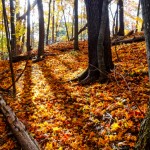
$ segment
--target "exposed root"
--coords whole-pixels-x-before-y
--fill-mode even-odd
[[[73,81],[80,81],[87,77],[88,73],[88,69],[89,71],[88,67],[82,74],[77,77],[73,79],[68,81],[68,82]]]
[[[82,80],[77,84],[82,85],[90,84],[97,80],[99,76],[99,72],[98,74],[97,71],[90,71],[89,69],[88,74],[83,80]]]

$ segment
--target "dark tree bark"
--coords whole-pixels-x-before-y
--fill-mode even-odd
[[[11,21],[10,25],[11,23],[11,41],[10,45],[11,43],[11,47],[12,55],[15,56],[16,56],[16,39],[15,24],[15,18],[14,20],[15,14],[14,1],[12,0],[10,0],[10,9]]]
[[[106,66],[105,71],[108,72],[113,68],[113,65],[111,53],[110,34],[109,28],[108,17],[107,19],[106,28],[104,38],[103,47],[104,45],[103,54],[104,54],[103,57],[105,58],[99,58],[97,53],[98,49],[96,48],[98,48],[97,43],[98,45],[98,39],[101,26],[102,8],[103,4],[103,0],[85,0],[86,8],[87,12],[88,30],[88,50],[89,64],[88,68],[79,78],[81,84],[88,84],[93,81],[94,81],[99,78],[101,73],[100,69],[98,65],[98,59],[104,59],[105,65]]]
[[[49,37],[48,39],[49,35],[50,23],[51,9],[51,1],[53,0],[49,0],[49,7],[48,20],[47,30],[46,39],[46,45],[50,44],[49,43],[48,40],[49,42]]]
[[[30,45],[30,0],[28,0],[28,2],[27,7],[29,11],[28,10],[27,19],[27,51],[29,52],[31,50]]]
[[[12,79],[13,91],[13,96],[15,97],[16,92],[15,79],[13,67],[12,60],[12,53],[10,47],[10,33],[8,23],[7,14],[6,13],[5,0],[2,0],[2,4],[3,12],[4,22],[6,34],[7,43],[7,47],[9,55],[9,62],[11,74]]]
[[[117,34],[118,35],[120,36],[124,36],[124,11],[123,0],[118,0],[119,14],[119,30]]]
[[[108,6],[108,0],[105,0],[104,2],[103,0],[102,15],[100,27],[100,31],[99,32],[97,48],[98,62],[98,68],[100,72],[100,79],[99,77],[100,82],[103,82],[107,77],[107,71],[108,71],[112,68],[108,67],[111,66],[112,61],[111,50],[110,38],[109,23]]]
[[[78,37],[78,0],[74,0],[74,10],[75,8],[74,15],[75,22],[74,31],[75,38],[74,43],[74,48],[75,50],[79,50]]]
[[[148,110],[146,115],[145,118],[141,124],[141,128],[139,134],[139,136],[136,147],[136,150],[150,150],[150,100],[149,98]],[[149,79],[150,82],[150,1],[148,0],[142,0],[141,2],[143,15],[144,23],[144,29],[146,42],[147,54],[148,65]]]
[[[55,14],[54,16],[55,8],[55,0],[53,0],[53,10],[52,23],[52,43],[56,42],[55,41],[55,34],[54,36],[55,30],[55,25],[54,27],[55,21]]]
[[[44,53],[44,20],[43,7],[42,0],[37,0],[38,11],[39,15],[39,36],[38,51],[38,60]]]

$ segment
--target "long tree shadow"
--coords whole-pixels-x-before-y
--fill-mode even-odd
[[[41,63],[39,63],[40,68],[44,77],[45,77],[46,81],[49,85],[54,94],[53,99],[49,99],[48,103],[51,103],[54,107],[50,109],[52,109],[56,112],[52,117],[50,122],[48,122],[55,125],[57,124],[61,129],[61,133],[57,135],[57,142],[61,145],[63,141],[63,147],[65,148],[70,147],[70,149],[74,147],[74,148],[79,146],[82,148],[83,145],[88,145],[89,148],[94,149],[98,149],[97,144],[93,141],[90,140],[90,132],[95,129],[93,122],[89,119],[90,115],[86,108],[85,109],[84,104],[88,104],[90,102],[86,101],[88,102],[83,101],[80,95],[74,97],[73,94],[75,92],[73,88],[68,88],[68,83],[66,84],[60,82],[56,76],[54,72],[54,70],[49,67],[47,67],[45,62]],[[72,144],[71,144],[69,139],[72,139],[73,142],[78,143],[76,146]]]
[[[34,94],[32,90],[33,86],[32,77],[32,63],[30,60],[27,65],[26,69],[23,75],[23,80],[21,82],[22,85],[20,86],[23,86],[21,95],[21,102],[22,110],[20,110],[18,111],[22,114],[20,116],[22,117],[20,118],[26,126],[27,127],[30,125],[26,123],[28,122],[27,121],[34,112],[34,108],[35,106],[32,101],[32,98]]]

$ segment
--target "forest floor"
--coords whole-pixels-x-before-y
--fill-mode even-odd
[[[36,63],[28,62],[26,70],[16,84],[17,90],[17,94],[15,99],[13,99],[10,93],[4,93],[0,92],[16,114],[19,119],[23,122],[29,132],[38,142],[42,150],[110,150],[114,149],[118,150],[125,149],[132,149],[136,142],[141,122],[147,109],[147,104],[150,93],[150,86],[148,83],[148,71],[145,48],[145,42],[134,43],[130,44],[124,44],[112,47],[113,59],[115,67],[109,75],[109,80],[106,84],[101,84],[97,82],[90,85],[82,86],[77,84],[77,82],[65,82],[76,77],[84,71],[87,67],[88,58],[87,45],[87,41],[82,41],[80,44],[80,51],[74,51],[72,42],[57,43],[46,47],[46,52],[54,54],[50,56],[46,56],[44,60]],[[2,114],[0,114],[0,150],[17,150],[19,147],[11,131],[6,123]],[[0,87],[7,88],[11,83],[10,73],[4,73],[5,77],[1,76],[0,77]],[[24,68],[26,61],[14,63],[15,75],[18,76]],[[0,61],[0,72],[7,70],[9,66],[7,61]],[[118,54],[119,60],[118,59],[116,54]]]

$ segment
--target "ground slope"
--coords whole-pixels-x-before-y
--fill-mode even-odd
[[[40,145],[42,150],[91,150],[107,150],[123,148],[132,149],[136,141],[141,121],[143,118],[147,108],[148,97],[150,93],[148,82],[147,67],[145,48],[145,42],[120,45],[112,47],[113,53],[113,59],[115,64],[115,68],[109,76],[109,81],[104,84],[95,83],[91,85],[84,86],[78,85],[75,82],[67,81],[76,77],[86,69],[88,60],[87,55],[87,42],[80,42],[80,51],[74,51],[72,42],[59,43],[46,47],[46,52],[55,55],[46,56],[44,60],[36,63],[29,61],[25,72],[16,84],[17,88],[17,95],[15,99],[12,98],[9,93],[3,93],[4,98],[13,109],[18,117],[25,125],[33,137],[37,140]],[[2,115],[0,115],[0,149],[19,149],[19,147],[12,138],[13,136],[8,128],[7,128]],[[5,77],[1,74],[0,86],[4,88],[8,87],[11,83],[10,74],[6,72]],[[25,61],[14,63],[15,72],[16,76],[24,69]],[[8,61],[0,61],[0,73],[8,68]]]

